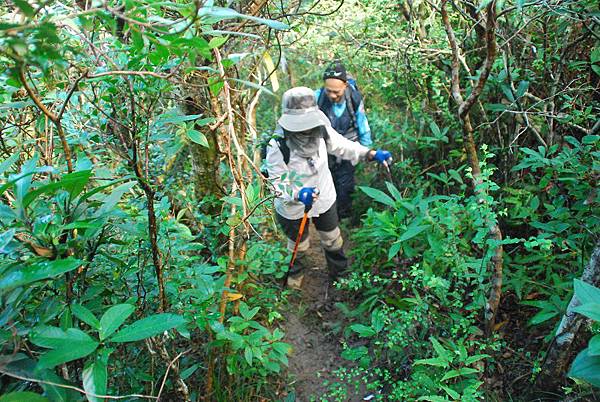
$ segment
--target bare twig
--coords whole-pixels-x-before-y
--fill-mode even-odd
[[[171,361],[167,367],[167,368],[157,395],[156,399],[159,400],[163,391],[170,370],[174,363],[185,354],[189,353],[192,349],[190,348],[180,353]]]

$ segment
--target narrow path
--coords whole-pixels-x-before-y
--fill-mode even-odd
[[[328,277],[325,259],[319,244],[316,234],[311,233],[311,247],[308,253],[310,267],[305,274],[302,290],[290,297],[289,309],[286,315],[286,341],[294,347],[289,362],[290,388],[294,389],[296,400],[300,402],[317,401],[326,393],[327,387],[322,384],[326,381],[336,380],[332,372],[341,367],[348,366],[348,362],[340,357],[341,349],[340,341],[341,337],[341,323],[342,315],[335,306],[335,290],[328,290]]]

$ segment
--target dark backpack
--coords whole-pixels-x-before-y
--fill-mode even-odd
[[[267,138],[262,142],[261,147],[260,155],[263,162],[266,160],[267,152],[267,148],[271,138],[274,138],[279,149],[282,154],[284,162],[287,165],[290,159],[290,154],[291,152],[286,140],[286,135],[287,131],[284,129],[284,136],[271,137]],[[321,126],[321,135],[324,140],[327,141],[329,140],[329,135],[325,126]],[[261,168],[261,172],[265,178],[269,177],[267,168]]]

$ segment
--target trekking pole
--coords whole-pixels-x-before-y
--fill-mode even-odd
[[[389,169],[389,165],[386,160],[385,162],[384,160],[383,165],[384,167],[388,177],[389,181],[393,184],[393,179],[390,168]]]
[[[301,221],[298,234],[295,243],[293,251],[292,257],[289,264],[288,269],[284,277],[284,281],[283,285],[287,284],[287,279],[296,259],[297,255],[298,248],[302,238],[308,218],[308,213],[312,208],[312,203],[309,207],[309,205],[305,205],[303,217]],[[314,194],[318,196],[319,192],[317,188],[314,193]]]
[[[396,183],[390,169],[388,162],[385,161],[381,164],[384,166],[386,174],[388,181],[396,187],[396,188],[400,189],[400,188]]]
[[[310,206],[305,206],[304,213],[303,217],[301,221],[298,234],[295,243],[293,251],[292,258],[289,265],[288,272],[289,273],[293,267],[296,258],[299,245],[300,242],[303,235],[307,220],[308,220],[308,213],[312,207],[312,205]]]

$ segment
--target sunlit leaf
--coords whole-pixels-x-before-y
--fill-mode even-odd
[[[192,141],[207,148],[209,148],[209,144],[207,139],[205,135],[202,133],[196,130],[191,129],[193,130],[187,130],[186,133],[187,137]]]
[[[38,369],[51,368],[63,363],[84,357],[92,353],[96,349],[99,344],[88,335],[79,329],[74,328],[70,328],[65,331],[59,328],[53,327],[40,327],[35,330],[31,337],[31,342],[38,346],[53,349],[52,351],[46,353],[39,358]]]
[[[140,340],[157,335],[186,323],[185,319],[178,315],[166,313],[162,313],[139,320],[125,327],[109,339],[112,342],[131,342]]]
[[[590,355],[588,349],[586,348],[577,355],[571,366],[571,368],[568,374],[571,377],[580,379],[598,387],[600,387],[600,356]]]
[[[395,201],[389,196],[380,190],[369,187],[359,186],[362,191],[370,197],[379,202],[392,207],[395,207]]]
[[[32,392],[23,391],[21,392],[13,392],[0,396],[0,402],[49,402],[49,400],[43,396]]]
[[[100,327],[99,334],[100,340],[104,340],[115,332],[135,310],[134,306],[130,304],[119,304],[110,307],[103,315],[100,320]]]
[[[5,274],[0,277],[0,293],[18,287],[34,282],[55,277],[75,269],[82,265],[82,261],[72,258],[58,260],[50,260],[18,265]]]

